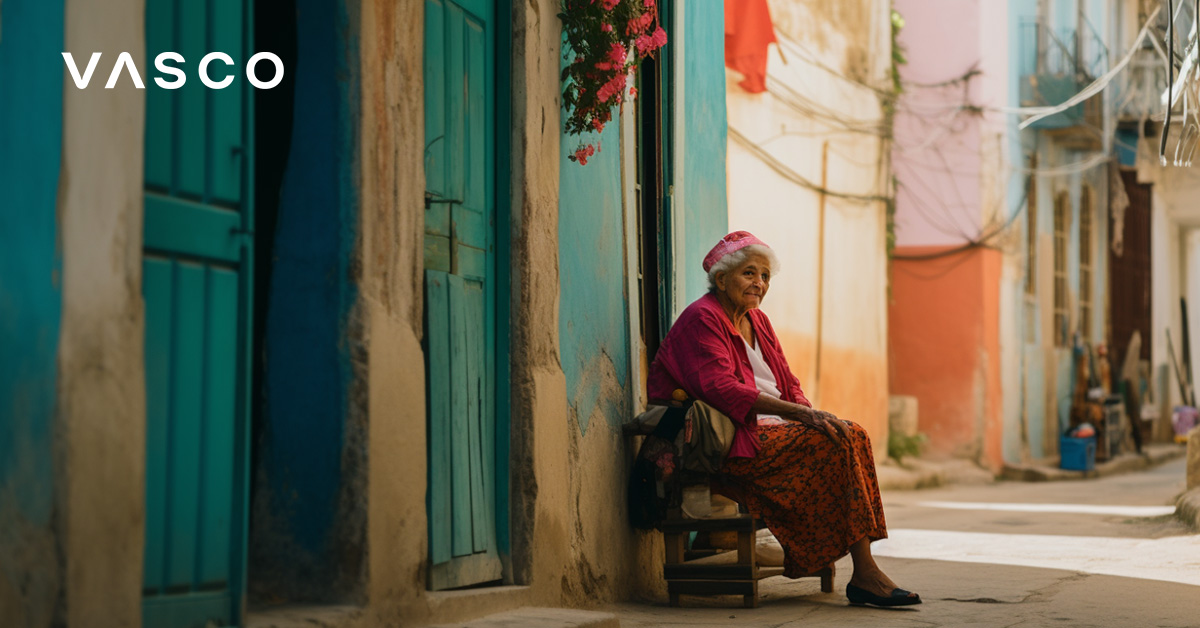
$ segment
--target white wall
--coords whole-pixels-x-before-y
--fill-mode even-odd
[[[825,196],[823,261],[819,255],[821,194],[811,187],[821,185],[823,147],[828,143],[825,190],[868,197],[888,194],[887,159],[880,135],[848,131],[847,127],[878,128],[885,118],[876,90],[889,87],[890,47],[890,4],[879,0],[854,0],[843,7],[842,20],[835,20],[824,3],[801,0],[771,1],[772,16],[782,42],[771,47],[767,74],[785,87],[769,84],[769,93],[749,94],[737,85],[742,75],[727,70],[729,229],[747,229],[775,248],[781,263],[763,308],[771,318],[793,369],[813,403],[863,424],[877,441],[886,437],[887,387],[887,276],[885,203]],[[737,138],[738,133],[777,161],[777,169]],[[817,363],[818,334],[820,338],[820,367]],[[796,182],[797,175],[813,186]],[[887,447],[876,445],[877,456]],[[823,267],[823,284],[817,270]]]

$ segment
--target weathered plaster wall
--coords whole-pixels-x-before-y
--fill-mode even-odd
[[[253,589],[292,599],[332,601],[359,598],[363,578],[364,516],[356,488],[361,480],[364,436],[351,397],[359,330],[352,316],[357,280],[353,257],[358,231],[358,202],[352,174],[355,167],[355,70],[350,64],[357,56],[354,38],[349,36],[354,17],[344,3],[297,1],[297,60],[291,71],[295,78],[295,103],[291,148],[283,178],[275,232],[260,234],[273,240],[272,268],[266,304],[265,357],[265,409],[256,444],[251,577]]]
[[[56,469],[55,412],[61,293],[61,267],[56,210],[62,143],[63,80],[61,56],[64,28],[64,5],[30,0],[7,0],[0,24],[0,74],[8,85],[20,88],[0,90],[0,179],[5,198],[0,204],[0,230],[5,244],[0,248],[0,340],[5,358],[0,359],[0,626],[48,627],[54,621],[63,570],[55,546]]]
[[[892,280],[893,303],[890,312],[891,380],[892,393],[917,396],[920,409],[919,430],[928,436],[930,452],[975,459],[997,470],[1001,464],[1001,413],[999,325],[1001,254],[994,250],[978,249],[924,261],[894,260]],[[939,247],[899,249],[902,254],[926,255],[946,250]]]
[[[570,566],[563,579],[564,596],[574,604],[593,604],[613,598],[614,590],[629,582],[626,573],[632,564],[627,555],[632,533],[624,518],[625,457],[620,425],[631,417],[628,304],[625,292],[625,249],[621,181],[620,127],[611,123],[597,140],[609,146],[582,166],[567,159],[580,140],[574,136],[561,135],[559,174],[558,256],[560,273],[559,340],[568,401],[562,420],[567,423],[569,484],[568,509],[572,514],[570,536]]]
[[[511,213],[510,231],[498,234],[511,242],[510,274],[511,464],[511,547],[501,547],[507,586],[437,593],[427,591],[425,392],[421,344],[423,279],[422,254],[424,172],[423,52],[424,12],[422,3],[401,4],[364,0],[361,5],[361,110],[360,149],[361,213],[359,306],[364,320],[367,370],[365,377],[370,443],[368,494],[369,607],[351,624],[365,626],[454,622],[524,605],[561,606],[570,548],[568,395],[559,355],[559,91],[558,76],[561,27],[554,3],[511,5],[512,34],[511,159],[511,195],[502,214]]]
[[[618,426],[628,415],[628,395],[623,392],[629,385],[628,309],[625,292],[625,250],[620,165],[620,129],[618,124],[611,124],[598,138],[587,138],[609,146],[582,166],[567,159],[580,142],[580,138],[561,134],[559,193],[558,252],[560,267],[560,304],[559,337],[562,353],[562,368],[566,378],[571,418],[580,432],[586,433],[593,417],[608,421],[610,426]]]
[[[817,2],[771,2],[771,10],[788,58],[786,64],[772,45],[767,73],[785,86],[762,94],[749,94],[736,85],[741,75],[726,72],[726,106],[730,132],[728,158],[729,229],[748,229],[772,245],[781,262],[763,309],[771,318],[791,366],[814,404],[864,425],[876,443],[876,457],[886,457],[887,421],[887,276],[885,211],[882,201],[826,197],[822,294],[818,294],[820,193],[794,180],[794,173],[816,187],[821,184],[823,143],[829,140],[826,189],[836,192],[869,197],[886,193],[886,157],[879,133],[847,133],[845,124],[870,131],[884,125],[884,113],[875,89],[886,89],[890,52],[888,3],[852,2],[833,7]],[[771,168],[738,134],[783,164],[784,172]],[[817,369],[818,306],[820,310],[820,365]]]
[[[62,170],[58,198],[59,236],[62,256],[62,317],[58,359],[58,466],[59,550],[65,565],[61,620],[68,626],[140,626],[144,532],[145,394],[143,359],[143,304],[141,294],[142,234],[142,166],[144,91],[135,89],[127,76],[111,91],[95,83],[81,91],[64,75]],[[123,0],[102,3],[70,0],[66,1],[64,49],[80,59],[102,51],[104,60],[113,61],[122,52],[130,52],[136,65],[144,68],[143,1]]]
[[[358,296],[364,331],[367,369],[362,387],[366,394],[369,441],[367,497],[368,507],[368,608],[357,625],[421,625],[436,617],[427,590],[427,518],[425,512],[427,477],[424,359],[421,343],[423,302],[423,252],[424,134],[423,57],[424,18],[423,3],[397,4],[368,0],[361,3],[358,69],[361,77],[359,145],[360,175],[360,223],[359,256],[362,272]]]

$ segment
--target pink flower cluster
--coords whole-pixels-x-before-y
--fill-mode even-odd
[[[652,35],[642,35],[638,37],[635,43],[640,56],[645,56],[660,48],[665,45],[667,40],[665,31],[659,26]]]
[[[619,74],[614,76],[600,88],[597,97],[602,103],[606,103],[615,95],[621,94],[625,87],[627,79],[625,74]]]
[[[560,16],[563,21],[565,39],[564,51],[570,63],[562,70],[563,89],[562,98],[567,114],[564,121],[565,132],[569,135],[601,134],[614,115],[614,110],[626,100],[636,99],[637,91],[631,84],[641,61],[668,43],[665,31],[657,26],[657,0],[562,0],[565,10]],[[583,165],[599,150],[599,145],[581,142],[577,149],[568,153],[568,158]]]
[[[648,10],[639,17],[630,20],[626,26],[625,34],[630,35],[644,33],[654,21],[654,13]]]
[[[627,60],[627,52],[624,46],[619,43],[614,43],[611,48],[605,61],[595,63],[594,67],[599,70],[620,70],[624,68]]]
[[[594,146],[589,143],[588,145],[579,147],[571,157],[572,161],[576,161],[581,165],[586,165],[588,158],[592,156],[596,152]]]

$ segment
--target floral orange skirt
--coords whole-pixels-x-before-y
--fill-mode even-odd
[[[761,450],[755,458],[729,458],[713,481],[714,490],[740,502],[750,510],[760,515],[785,550],[784,576],[795,578],[820,570],[847,554],[851,545],[865,536],[873,541],[888,537],[869,435],[860,425],[849,423],[850,449],[832,441],[826,434],[795,422],[763,422],[757,427]]]

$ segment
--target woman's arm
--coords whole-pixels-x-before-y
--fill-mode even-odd
[[[810,407],[785,401],[760,392],[750,411],[757,414],[768,414],[777,415],[789,420],[795,421],[823,432],[836,442],[844,442],[848,435],[848,429],[845,424],[830,413],[814,409]]]
[[[700,313],[695,319],[678,321],[668,334],[668,338],[674,341],[673,360],[662,361],[662,365],[690,396],[703,401],[716,408],[734,420],[743,423],[753,421],[755,416],[751,411],[752,406],[760,395],[753,383],[744,382],[738,375],[738,356],[732,353],[722,337],[728,324],[714,317]]]

